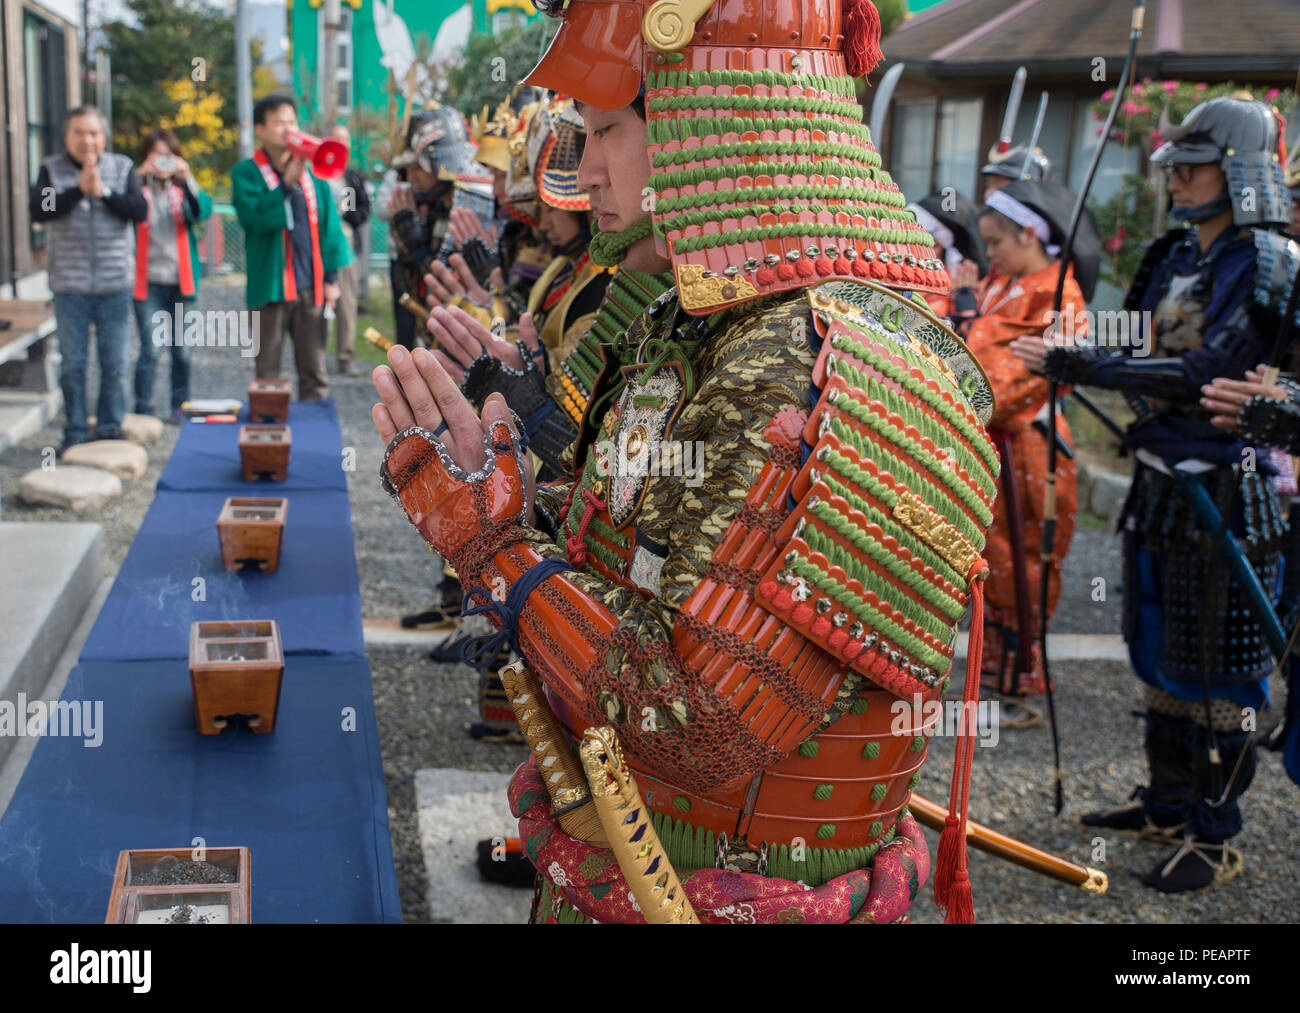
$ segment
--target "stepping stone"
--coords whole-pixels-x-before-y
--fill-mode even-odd
[[[122,427],[123,439],[138,444],[151,444],[157,442],[161,437],[163,430],[163,423],[161,419],[151,416],[128,413],[123,418]]]
[[[34,469],[20,479],[19,497],[26,503],[59,506],[79,512],[96,509],[122,494],[121,480],[113,473],[98,468],[59,464],[50,470]]]
[[[1089,499],[1091,512],[1111,522],[1115,520],[1131,486],[1131,476],[1105,471],[1098,471],[1093,473]]]
[[[72,447],[62,456],[60,464],[78,465],[105,470],[122,479],[135,479],[144,474],[148,465],[147,452],[140,446],[127,440],[97,440]]]
[[[477,842],[482,839],[503,839],[518,836],[518,821],[511,815],[507,795],[510,773],[470,771],[453,768],[429,768],[416,771],[415,788],[419,827],[428,887],[430,913],[432,922],[516,924],[526,923],[534,891],[487,882],[481,879],[475,864]]]

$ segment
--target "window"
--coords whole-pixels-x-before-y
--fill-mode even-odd
[[[335,74],[334,82],[324,82],[325,58],[324,4],[321,6],[318,24],[318,54],[320,54],[317,73],[321,79],[318,90],[322,115],[326,106],[326,88],[335,87],[335,113],[338,118],[349,117],[353,110],[354,61],[353,56],[353,9],[346,3],[341,3],[340,8],[339,27],[336,39],[337,44]]]
[[[937,104],[933,99],[913,102],[900,102],[895,105],[892,142],[890,146],[888,168],[895,182],[909,200],[917,200],[931,192],[931,183],[934,124]]]
[[[1089,197],[1090,202],[1099,204],[1111,199],[1120,188],[1125,175],[1139,173],[1141,162],[1140,145],[1131,143],[1127,146],[1112,140],[1104,150]],[[1100,133],[1103,121],[1093,117],[1091,110],[1091,98],[1076,99],[1072,150],[1067,185],[1077,193],[1083,183],[1095,149],[1100,141]]]
[[[979,167],[982,163],[979,145],[982,110],[982,100],[978,98],[944,100],[941,104],[937,130],[935,169],[931,184],[924,192],[908,196],[910,200],[918,200],[931,192],[950,186],[967,196],[975,183],[971,170],[972,166]]]
[[[34,185],[44,159],[62,150],[62,140],[59,135],[61,120],[68,108],[67,98],[64,33],[62,29],[24,9],[23,16],[23,47],[26,105],[28,167],[30,175],[29,186]],[[31,250],[43,250],[46,243],[43,225],[33,223],[29,239]]]
[[[901,102],[894,107],[894,127],[887,168],[907,199],[915,201],[944,187],[952,186],[965,195],[972,195],[978,169],[982,163],[978,149],[983,107],[983,99],[977,97]]]

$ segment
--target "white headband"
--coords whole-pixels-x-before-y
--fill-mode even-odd
[[[1021,227],[1031,227],[1039,239],[1043,242],[1046,252],[1053,257],[1061,252],[1060,246],[1050,243],[1051,232],[1049,224],[1041,215],[999,189],[989,196],[986,202],[986,206],[1002,214]]]

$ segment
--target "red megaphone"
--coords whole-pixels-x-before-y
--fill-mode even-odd
[[[289,130],[286,135],[286,145],[294,156],[308,161],[314,174],[324,180],[336,179],[345,172],[349,156],[348,148],[334,139],[321,139],[297,130]]]

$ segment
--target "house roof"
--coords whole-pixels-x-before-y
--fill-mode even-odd
[[[937,77],[963,77],[1008,72],[1021,63],[1036,73],[1071,73],[1090,68],[1095,56],[1121,61],[1127,48],[1133,0],[951,0],[907,19],[882,45],[889,63],[901,61],[916,65],[917,73]],[[1240,5],[1220,0],[1148,0],[1139,49],[1139,72],[1148,74],[1272,72],[1294,74],[1300,63],[1300,19],[1295,16],[1295,0],[1250,0],[1248,18]]]

